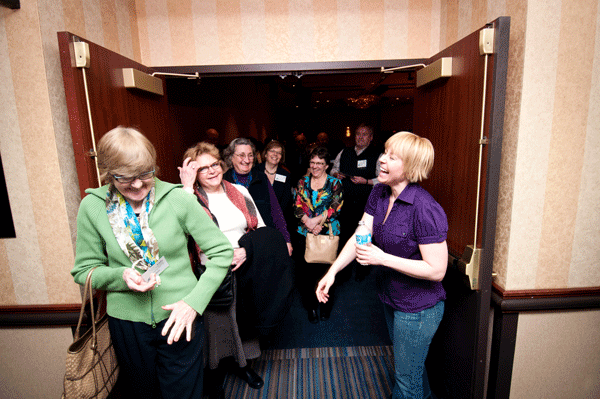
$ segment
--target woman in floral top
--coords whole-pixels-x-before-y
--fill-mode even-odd
[[[307,231],[315,235],[324,234],[329,234],[329,228],[335,236],[340,235],[340,225],[338,219],[339,213],[343,203],[342,196],[342,186],[341,181],[327,174],[327,166],[329,162],[329,155],[326,149],[322,147],[317,147],[311,151],[309,158],[310,162],[309,174],[299,180],[294,203],[294,213],[299,222],[296,236],[298,241],[295,252],[296,264],[298,268],[296,279],[303,303],[308,312],[308,318],[311,323],[318,323],[319,319],[318,309],[319,303],[314,293],[318,280],[328,271],[329,265],[316,263],[306,264],[304,257]],[[321,304],[320,320],[325,321],[329,318],[333,303],[330,289],[330,300],[325,304]]]

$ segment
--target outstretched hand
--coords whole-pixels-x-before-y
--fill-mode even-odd
[[[329,300],[329,296],[328,292],[330,288],[333,284],[335,280],[335,273],[328,272],[319,282],[317,287],[316,294],[317,298],[319,302],[325,303]]]
[[[162,306],[162,309],[172,311],[161,333],[163,337],[169,334],[167,342],[170,346],[173,342],[177,342],[185,329],[187,342],[191,341],[193,323],[196,317],[197,313],[196,311],[182,300],[181,300],[173,304]]]

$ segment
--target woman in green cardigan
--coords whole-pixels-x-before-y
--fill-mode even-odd
[[[92,288],[106,291],[110,330],[120,369],[120,381],[126,397],[163,398],[202,398],[202,383],[204,330],[202,315],[210,299],[222,281],[232,260],[233,250],[228,240],[202,209],[194,196],[182,190],[181,186],[163,182],[155,178],[156,164],[156,151],[148,139],[133,128],[117,127],[104,135],[98,143],[98,165],[102,180],[108,184],[99,188],[86,190],[87,196],[82,200],[77,220],[78,227],[75,265],[71,272],[76,283],[83,284],[89,272],[93,269]],[[207,256],[206,270],[198,281],[191,268],[187,248],[187,236],[192,236]],[[179,339],[185,331],[185,339]]]

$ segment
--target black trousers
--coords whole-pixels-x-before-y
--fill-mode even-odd
[[[203,360],[204,329],[202,316],[198,315],[194,323],[192,339],[189,343],[184,332],[178,341],[168,346],[167,341],[168,335],[163,337],[161,332],[167,320],[157,323],[155,328],[145,323],[128,321],[109,317],[109,327],[119,366],[119,386],[122,397],[147,399],[152,398],[162,399],[173,398],[181,399],[186,398],[202,398],[204,358]]]
[[[306,237],[296,232],[296,243],[294,244],[295,276],[296,285],[301,295],[303,306],[308,310],[317,310],[320,305],[316,296],[316,289],[319,281],[326,273],[331,265],[318,263],[307,263],[304,259],[304,254],[306,246]],[[320,304],[322,311],[330,313],[334,303],[334,294],[336,283],[329,289],[329,298],[328,302],[324,304]]]

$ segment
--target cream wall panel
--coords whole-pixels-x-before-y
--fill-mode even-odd
[[[16,190],[23,191],[25,186],[29,187],[31,207],[19,210],[33,214],[33,225],[27,225],[21,232],[21,239],[15,240],[29,247],[38,246],[38,250],[24,251],[18,254],[19,260],[9,256],[13,273],[18,280],[15,284],[19,304],[29,304],[62,302],[72,285],[63,273],[71,269],[73,258],[73,251],[66,209],[51,111],[50,100],[40,30],[39,12],[36,1],[22,3],[20,10],[5,19],[5,25],[14,93],[14,99],[19,128],[22,160],[17,158],[20,168],[27,171],[26,176],[20,173],[21,178],[26,177],[26,185],[21,180]],[[18,142],[12,145],[19,154]],[[27,271],[23,273],[16,267],[22,267]],[[39,260],[35,258],[39,250]]]
[[[291,46],[290,50],[291,62],[310,62],[315,61],[315,25],[313,9],[311,0],[293,0],[288,3],[289,11],[293,18],[290,19],[290,42]]]
[[[338,33],[339,29],[337,21],[337,0],[322,0],[313,3],[315,18],[315,60],[326,61],[333,61],[339,58],[339,50]]]
[[[384,0],[362,0],[360,3],[360,13],[361,17],[360,30],[361,45],[360,54],[360,59],[379,59],[383,57],[383,37],[384,31],[382,27],[384,24]]]
[[[43,48],[46,78],[52,116],[52,122],[56,143],[62,188],[65,201],[73,252],[75,248],[76,228],[76,218],[80,200],[81,200],[75,163],[67,108],[56,32],[64,29],[64,16],[61,8],[56,8],[54,0],[38,0],[39,13],[45,17],[40,20],[40,29]],[[63,273],[69,270],[71,265],[65,264],[63,268],[57,271],[47,271],[51,273],[59,273],[57,280],[71,277]],[[75,289],[64,292],[72,294],[74,298],[79,296]]]
[[[538,251],[541,235],[546,179],[548,171],[548,155],[551,137],[557,64],[557,51],[560,33],[561,1],[529,0],[528,5],[524,57],[523,84],[519,125],[518,148],[517,147],[512,209],[506,289],[532,289],[536,286],[535,282],[539,255]]]
[[[584,157],[589,91],[592,79],[591,72],[593,66],[597,0],[581,0],[577,2],[564,1],[562,5],[560,38],[558,48],[558,61],[554,107],[545,196],[536,285],[540,288],[558,288],[567,286],[580,185]]]
[[[209,0],[205,1],[192,1],[193,33],[196,57],[196,64],[203,65],[207,65],[218,64],[220,59],[219,46],[219,39],[217,27],[216,4],[215,0]]]
[[[2,380],[0,387],[0,397],[4,399],[37,399],[60,398],[62,394],[65,369],[66,350],[73,340],[71,328],[24,328],[12,329],[2,328],[0,332],[0,353],[2,353],[2,362],[0,362],[0,373]]]
[[[507,10],[506,0],[487,0],[487,10],[488,20],[493,20],[500,16],[513,16],[505,11]]]
[[[17,300],[13,283],[12,270],[11,272],[7,251],[6,244],[8,240],[4,239],[0,241],[0,283],[3,288],[0,292],[0,304],[16,304]],[[14,218],[14,212],[13,215]]]
[[[429,49],[429,55],[431,56],[437,53],[442,50],[440,43],[441,21],[441,0],[432,0],[431,19],[431,31]]]
[[[130,12],[134,5],[132,1],[128,0],[115,0],[115,12],[118,40],[120,47],[120,54],[131,59],[137,59],[133,49],[134,48],[133,41],[133,30],[131,24],[131,16]],[[134,29],[137,30],[137,25]]]
[[[150,49],[150,41],[148,31],[147,15],[146,10],[146,5],[145,0],[135,0],[135,11],[137,18],[137,26],[139,34],[139,39],[140,55],[141,63],[147,66],[152,66],[151,60]]]
[[[596,17],[594,55],[593,65],[591,71],[592,81],[589,92],[589,102],[582,175],[578,201],[578,210],[575,222],[575,228],[569,275],[568,287],[592,286],[600,286],[600,269],[598,265],[600,258],[600,200],[600,157],[600,111],[600,60],[600,12],[597,8]]]
[[[360,32],[361,17],[358,11],[360,8],[360,0],[338,0],[338,41],[340,48],[339,56],[343,60],[349,61],[360,60],[360,44],[361,43]]]
[[[39,38],[31,38],[31,32],[25,32],[19,39],[15,38],[16,27],[34,26],[32,19],[38,10],[29,4],[22,4],[22,9],[17,12],[0,8],[0,53],[7,55],[0,58],[0,79],[5,83],[0,85],[0,100],[2,104],[3,116],[0,120],[0,148],[8,193],[17,238],[2,240],[6,249],[5,258],[8,264],[2,266],[4,270],[8,269],[13,282],[14,292],[2,298],[8,300],[13,296],[16,302],[2,304],[48,303],[48,294],[42,265],[36,221],[34,213],[28,173],[27,161],[20,131],[26,126],[21,126],[19,114],[17,93],[21,87],[19,83],[26,79],[25,72],[21,72],[21,79],[12,80],[16,69],[25,70],[22,58],[13,53],[19,50],[18,43],[27,43],[27,39],[32,40],[31,49],[34,55],[31,59],[39,63],[41,52],[38,46],[36,58],[36,42],[39,46]],[[34,169],[41,173],[42,167]]]
[[[217,0],[217,19],[219,40],[220,64],[239,64],[243,57],[243,52],[241,46],[242,37],[240,7],[239,0]]]
[[[150,57],[147,66],[165,66],[174,65],[172,59],[172,42],[173,38],[170,28],[168,13],[167,0],[145,0],[147,32],[149,43]]]
[[[103,29],[104,42],[104,46],[111,49],[116,52],[121,53],[118,28],[117,24],[115,0],[102,0],[100,4],[101,17]]]
[[[499,194],[497,210],[497,220],[495,240],[494,267],[497,276],[494,281],[502,287],[507,287],[508,257],[512,218],[517,147],[519,142],[519,127],[523,82],[523,74],[527,17],[527,6],[520,0],[508,0],[506,14],[511,16],[511,27],[509,49],[509,67],[507,71],[507,82],[505,102],[505,112],[503,132],[502,152],[500,170]]]
[[[172,62],[176,65],[194,65],[196,61],[194,33],[192,13],[192,0],[167,0],[168,12],[168,19],[171,35]]]
[[[383,39],[383,58],[390,59],[399,59],[406,58],[408,53],[409,19],[409,0],[386,0],[384,4]]]
[[[104,30],[100,2],[103,0],[82,0],[85,26],[85,34],[84,38],[101,46],[105,46]]]
[[[65,30],[82,37],[86,37],[85,22],[85,17],[83,9],[82,0],[62,0],[62,6],[64,18],[64,22]]]
[[[266,58],[266,28],[265,5],[263,0],[242,0],[240,3],[241,18],[242,38],[242,50],[244,57],[244,63],[256,64],[257,63],[264,63]]]
[[[290,57],[290,51],[291,45],[290,36],[290,32],[288,28],[290,19],[288,1],[286,0],[265,0],[265,13],[268,17],[268,21],[266,29],[266,57],[265,61],[269,63],[277,62],[286,63],[291,62]],[[334,0],[325,0],[318,5],[329,4]]]
[[[510,398],[546,399],[551,398],[588,399],[600,397],[600,328],[600,310],[584,310],[582,311],[534,313],[520,313],[519,317],[510,391]]]
[[[458,7],[457,12],[458,24],[456,34],[457,32],[456,41],[457,41],[465,37],[470,34],[473,30],[472,26],[473,0],[458,0]]]

